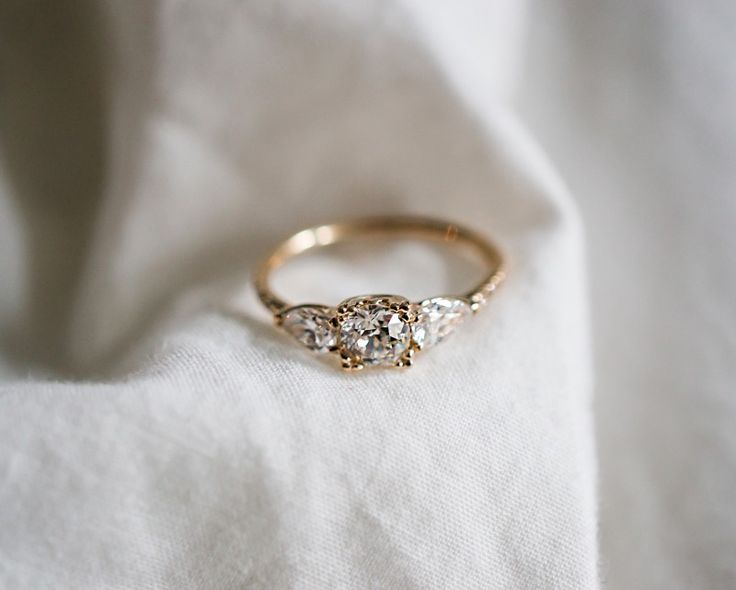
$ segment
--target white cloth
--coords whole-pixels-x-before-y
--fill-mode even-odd
[[[582,8],[572,2],[539,3],[537,17],[531,21],[527,81],[518,93],[527,119],[560,166],[581,209],[587,236],[595,349],[595,400],[600,482],[601,575],[609,587],[620,589],[736,589],[736,372],[736,198],[736,61],[726,58],[736,53],[736,4],[717,0],[701,3],[625,0]]]
[[[596,71],[609,59],[638,83],[648,66],[623,61],[608,45],[595,54],[588,45],[601,38],[628,46],[621,30],[637,11],[634,5],[581,15],[571,32],[567,2],[523,7],[510,0],[453,3],[395,2],[222,2],[83,3],[43,14],[30,4],[1,9],[5,132],[0,209],[0,322],[4,335],[0,367],[0,587],[23,588],[597,588],[601,578],[616,588],[727,588],[732,580],[736,525],[730,497],[735,448],[731,437],[733,366],[727,362],[734,320],[727,304],[735,288],[728,270],[734,239],[728,231],[728,134],[716,146],[717,165],[683,170],[677,146],[656,161],[658,172],[676,172],[695,184],[713,176],[713,200],[695,203],[684,186],[666,223],[646,218],[664,207],[670,185],[629,163],[653,152],[661,124],[648,124],[662,92],[648,96],[626,77],[636,149],[628,150],[616,116],[577,109],[567,95],[604,78]],[[511,277],[486,310],[407,373],[378,371],[349,376],[312,357],[271,327],[248,285],[248,272],[276,240],[307,224],[392,210],[449,217],[496,237],[512,257]],[[336,299],[382,288],[415,297],[452,288],[460,274],[423,250],[401,247],[387,252],[414,261],[411,272],[356,254],[345,263],[312,260],[278,283],[294,297]],[[518,79],[521,111],[567,174],[583,214],[592,249],[585,250],[576,206],[509,104]],[[691,291],[680,307],[660,297],[676,295],[688,272],[722,281],[711,289]],[[691,132],[717,132],[701,101],[693,99]],[[601,478],[598,483],[591,372],[594,351]],[[667,242],[684,238],[673,273],[654,272],[671,262]],[[616,87],[579,101],[592,109],[622,92]],[[687,23],[663,2],[653,23]],[[691,338],[710,346],[700,357],[689,355]],[[589,340],[589,293],[592,297],[594,346]],[[584,256],[593,263],[589,291]],[[724,246],[711,254],[714,231]],[[533,40],[523,61],[523,40]],[[599,502],[603,543],[599,551]]]

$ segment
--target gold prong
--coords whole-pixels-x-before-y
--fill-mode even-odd
[[[364,368],[363,364],[352,359],[343,359],[342,364],[342,368],[347,371],[356,371],[360,370]]]
[[[344,351],[340,351],[340,355],[342,368],[348,371],[353,371],[363,369],[364,367],[363,363],[358,359],[349,355]]]
[[[409,310],[408,310],[403,309],[398,311],[399,317],[404,321],[409,322],[413,322],[415,318],[414,314]]]
[[[397,362],[395,366],[400,367],[411,367],[413,364],[414,348],[408,348],[402,355]]]

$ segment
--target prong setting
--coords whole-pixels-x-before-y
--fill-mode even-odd
[[[413,358],[415,351],[414,347],[412,346],[404,352],[400,358],[396,363],[395,366],[401,368],[407,368],[413,366]]]
[[[410,301],[402,297],[393,295],[367,295],[348,299],[337,306],[337,322],[339,326],[339,334],[338,349],[343,360],[343,366],[350,369],[353,364],[371,365],[406,366],[410,363],[412,346],[411,325],[415,318]]]
[[[343,370],[354,371],[370,366],[409,367],[413,365],[415,353],[432,347],[443,340],[473,313],[473,300],[449,296],[429,298],[419,303],[412,303],[404,297],[393,295],[366,295],[347,299],[334,308],[312,304],[292,307],[274,316],[275,323],[290,333],[307,348],[319,353],[331,352],[338,354]]]
[[[365,365],[358,359],[343,352],[340,352],[341,364],[343,369],[347,371],[355,371],[362,370]]]

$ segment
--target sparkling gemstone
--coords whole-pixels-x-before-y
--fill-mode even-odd
[[[340,318],[340,345],[343,352],[367,365],[394,365],[401,360],[402,355],[409,349],[411,341],[411,331],[408,312],[408,301],[401,297],[388,296],[378,297],[355,298],[343,303],[338,309],[342,311]],[[401,305],[405,306],[403,310],[397,308]]]
[[[413,339],[419,349],[427,349],[442,341],[459,325],[472,314],[469,304],[465,300],[445,297],[436,297],[422,302],[419,307],[417,320],[413,326]]]
[[[324,353],[335,347],[337,339],[336,329],[331,324],[330,320],[334,314],[334,310],[325,307],[311,306],[299,306],[287,310],[282,316],[282,327],[307,348],[320,353]]]

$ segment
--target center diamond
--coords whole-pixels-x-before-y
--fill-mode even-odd
[[[410,353],[412,317],[408,300],[395,296],[378,296],[376,297],[361,297],[350,299],[342,303],[338,309],[338,318],[340,325],[340,348],[344,361],[347,365],[356,368],[362,365],[403,365]]]

